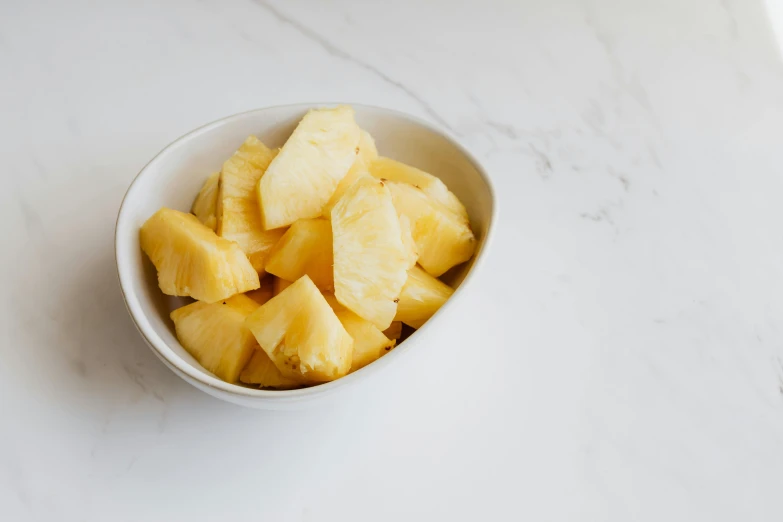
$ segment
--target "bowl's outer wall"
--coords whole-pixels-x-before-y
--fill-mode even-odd
[[[183,299],[164,296],[159,290],[154,268],[139,248],[138,231],[146,220],[162,206],[187,212],[202,184],[209,174],[220,170],[222,164],[250,134],[255,135],[270,147],[281,146],[307,110],[321,104],[308,104],[261,109],[233,116],[201,128],[181,138],[165,149],[144,168],[131,186],[122,205],[116,231],[116,253],[120,279],[129,309],[141,333],[159,357],[178,374],[199,388],[226,400],[246,405],[268,407],[272,398],[300,401],[341,381],[353,380],[386,359],[399,356],[406,345],[412,344],[422,331],[416,333],[398,349],[364,369],[328,385],[311,388],[313,393],[257,391],[214,381],[215,377],[204,369],[177,342],[169,312],[184,303]],[[489,232],[495,208],[491,186],[479,166],[450,139],[406,115],[385,109],[355,105],[357,122],[375,138],[380,154],[416,166],[441,178],[466,206],[478,242],[476,255],[471,261],[452,270],[445,277],[451,285],[458,286],[480,255]],[[440,312],[422,330],[439,319]],[[233,392],[241,395],[232,398]]]

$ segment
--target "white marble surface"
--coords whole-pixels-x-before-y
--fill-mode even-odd
[[[3,520],[218,521],[229,515],[251,520],[391,520],[781,521],[783,516],[783,79],[780,55],[761,0],[591,0],[344,2],[208,0],[196,2],[3,2],[0,6],[0,220],[4,225],[0,277],[0,500]],[[500,196],[501,218],[482,279],[465,297],[474,301],[454,309],[440,338],[413,357],[394,396],[363,394],[315,411],[268,414],[220,403],[176,378],[146,348],[126,315],[116,280],[111,240],[117,208],[132,177],[162,147],[190,129],[220,117],[259,106],[320,100],[344,100],[392,107],[426,117],[457,135],[489,168]]]

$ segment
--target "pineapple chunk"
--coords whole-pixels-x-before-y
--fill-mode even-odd
[[[334,254],[334,287],[337,300],[359,316],[370,321],[381,330],[388,328],[396,312],[396,300],[407,277],[407,261],[402,241],[400,222],[394,208],[389,190],[383,183],[368,176],[356,182],[332,210],[332,222]]]
[[[419,256],[417,248],[412,234],[411,223],[409,219],[406,215],[399,215],[402,242],[403,244],[406,262],[406,270],[410,270],[414,266],[415,266]]]
[[[305,115],[259,182],[258,191],[264,228],[268,230],[289,225],[298,220],[318,217],[355,160],[361,132],[354,120],[354,110],[347,106],[341,106],[336,108],[312,110]]]
[[[423,190],[427,195],[464,220],[468,220],[468,215],[464,206],[439,178],[416,168],[385,157],[379,157],[369,165],[369,169],[371,174],[377,178],[406,183],[413,185]]]
[[[273,284],[273,295],[276,296],[278,295],[289,286],[293,283],[287,280],[275,277]]]
[[[191,212],[206,226],[214,231],[217,225],[217,220],[216,215],[219,179],[220,173],[216,172],[209,176],[203,185],[192,205]]]
[[[258,385],[263,388],[288,389],[297,387],[299,382],[285,377],[270,359],[268,355],[263,350],[255,349],[250,361],[241,373],[239,377],[240,381],[246,384]]]
[[[418,263],[433,276],[438,277],[454,266],[470,259],[475,249],[475,238],[467,220],[460,218],[433,199],[420,189],[410,184],[392,182],[386,182],[393,197],[394,206],[399,214],[410,219],[412,235],[418,251]]]
[[[249,136],[235,154],[224,163],[220,176],[219,191],[217,202],[217,233],[222,237],[236,242],[247,255],[251,263],[259,274],[264,274],[266,256],[283,234],[284,230],[265,231],[261,222],[256,186],[277,152],[269,149],[254,136]]]
[[[409,271],[407,280],[400,295],[395,321],[400,321],[410,326],[418,329],[443,305],[453,293],[453,289],[417,266]]]
[[[246,323],[260,345],[284,376],[302,383],[316,383],[334,380],[344,375],[350,370],[352,361],[353,340],[310,278],[305,275],[259,308],[247,318]]]
[[[236,382],[240,373],[250,359],[257,346],[256,342],[252,334],[244,325],[245,320],[259,306],[252,299],[240,294],[212,304],[195,302],[174,310],[170,315],[175,325],[177,337],[184,348],[206,369],[227,382]]]
[[[358,147],[359,149],[356,159],[346,175],[339,183],[334,193],[324,207],[323,212],[324,217],[329,218],[333,207],[345,193],[351,185],[364,175],[369,175],[368,167],[371,162],[379,156],[373,139],[368,132],[362,130]]]
[[[383,334],[390,339],[400,340],[402,333],[402,321],[393,321],[388,329],[384,330]],[[399,305],[398,308],[399,311]]]
[[[295,281],[305,274],[321,289],[329,291],[333,290],[333,265],[331,224],[328,220],[320,219],[299,220],[290,227],[270,252],[267,259],[266,269],[269,273],[289,281]]]
[[[259,306],[264,304],[275,295],[275,285],[274,281],[276,278],[269,276],[261,279],[260,282],[260,288],[245,293],[245,295],[254,300]]]
[[[140,230],[141,249],[148,255],[157,270],[159,286],[163,293],[168,295],[189,296],[207,303],[214,303],[236,294],[259,288],[260,284],[258,276],[245,255],[236,243],[220,237],[200,222],[195,216],[163,207],[147,220]]]
[[[324,294],[324,297],[329,304],[348,333],[354,339],[351,372],[355,371],[378,359],[394,347],[395,341],[390,339],[372,323],[360,317],[340,304],[332,294]]]

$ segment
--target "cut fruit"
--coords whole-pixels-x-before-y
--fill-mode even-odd
[[[211,304],[196,302],[174,310],[170,315],[175,325],[177,337],[184,348],[206,369],[227,382],[236,382],[240,373],[252,356],[257,344],[252,334],[244,325],[246,318],[259,307],[253,300],[243,295],[236,295],[223,301]]]
[[[286,378],[282,374],[271,360],[264,350],[255,349],[250,361],[241,373],[239,377],[240,381],[246,384],[258,385],[263,388],[286,389],[296,388],[300,384],[295,380]]]
[[[162,292],[168,295],[189,296],[207,303],[213,303],[237,294],[256,289],[260,286],[258,275],[238,245],[217,235],[198,220],[195,216],[163,207],[147,220],[140,230],[141,248],[149,257],[157,270],[159,286]]]
[[[264,231],[261,221],[256,186],[277,152],[269,149],[254,136],[249,136],[233,156],[224,163],[220,176],[217,210],[217,233],[222,237],[236,242],[247,255],[251,263],[259,274],[264,274],[266,256],[283,234],[285,230]]]
[[[393,321],[388,329],[384,330],[383,334],[390,339],[400,340],[402,333],[402,321]],[[398,309],[399,311],[399,304]]]
[[[368,166],[378,155],[373,138],[366,131],[362,130],[358,147],[359,151],[353,164],[346,175],[339,183],[334,193],[324,207],[322,215],[328,219],[334,206],[350,187],[362,176],[369,176]]]
[[[289,286],[293,283],[292,282],[279,278],[275,277],[273,284],[273,292],[274,296],[278,295]]]
[[[216,172],[209,176],[200,190],[192,206],[191,211],[204,225],[216,231],[217,220],[216,215],[219,179],[220,173]]]
[[[361,129],[359,143],[358,145],[359,151],[357,155],[357,159],[363,162],[369,168],[370,163],[378,158],[378,151],[374,140],[370,134],[365,130]]]
[[[334,242],[334,285],[336,299],[353,312],[374,324],[381,330],[388,328],[396,312],[396,300],[407,277],[407,260],[401,237],[400,223],[394,208],[389,190],[383,183],[368,176],[356,182],[332,210],[332,227]]]
[[[419,169],[385,157],[379,157],[369,165],[369,171],[376,178],[405,183],[416,186],[433,199],[464,220],[468,220],[468,215],[464,206],[459,200],[446,186],[440,179]]]
[[[467,220],[458,217],[415,186],[405,183],[390,182],[386,183],[393,197],[394,206],[399,214],[408,218],[411,224],[411,232],[419,254],[418,263],[433,276],[438,277],[454,266],[470,259],[475,249],[475,238]]]
[[[274,286],[274,281],[276,278],[272,276],[265,276],[260,281],[260,288],[246,293],[245,295],[254,300],[259,306],[264,304],[275,295]]]
[[[246,324],[262,348],[285,377],[301,383],[314,383],[330,381],[345,375],[351,369],[353,340],[313,282],[305,275],[259,308],[247,318]]]
[[[419,256],[416,244],[413,238],[411,226],[411,222],[406,215],[399,215],[402,242],[403,244],[406,262],[406,270],[408,270],[415,266]]]
[[[394,347],[395,341],[390,339],[372,323],[360,317],[339,303],[332,294],[323,294],[325,298],[348,333],[354,339],[351,372],[355,371],[376,360]]]
[[[318,217],[355,160],[361,132],[354,119],[354,110],[346,105],[331,109],[310,110],[300,122],[269,167],[258,185],[259,198],[264,228],[268,230],[290,225],[298,220]]]
[[[395,321],[400,321],[414,328],[420,328],[448,299],[455,292],[452,288],[416,266],[408,272],[408,277],[400,295]]]
[[[296,281],[306,273],[320,289],[328,291],[333,290],[333,264],[331,224],[326,219],[319,219],[300,220],[291,225],[282,237],[270,252],[267,259],[266,269],[269,273],[289,281]]]

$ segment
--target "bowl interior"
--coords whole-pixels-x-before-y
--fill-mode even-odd
[[[116,253],[121,285],[131,314],[138,327],[155,351],[171,365],[204,384],[231,393],[262,397],[309,393],[329,385],[290,391],[268,391],[251,389],[221,381],[201,367],[181,346],[175,336],[173,324],[169,318],[169,312],[187,301],[163,295],[158,288],[155,269],[139,248],[138,231],[145,221],[162,206],[188,212],[195,196],[208,175],[220,169],[222,164],[251,133],[271,147],[281,146],[307,110],[320,104],[308,104],[261,109],[229,117],[201,128],[181,138],[165,149],[143,169],[131,186],[121,208],[116,231]],[[493,195],[488,181],[480,168],[459,145],[426,124],[406,115],[381,108],[354,105],[357,122],[374,137],[380,154],[416,166],[441,178],[466,206],[478,242],[476,254],[472,260],[451,270],[444,278],[451,286],[458,287],[480,257],[489,231],[494,210]],[[358,375],[385,360],[400,355],[401,349],[392,352],[377,362],[330,385]],[[422,328],[427,328],[439,319],[440,312]],[[402,347],[415,339],[415,333]],[[460,296],[457,291],[450,301]]]

